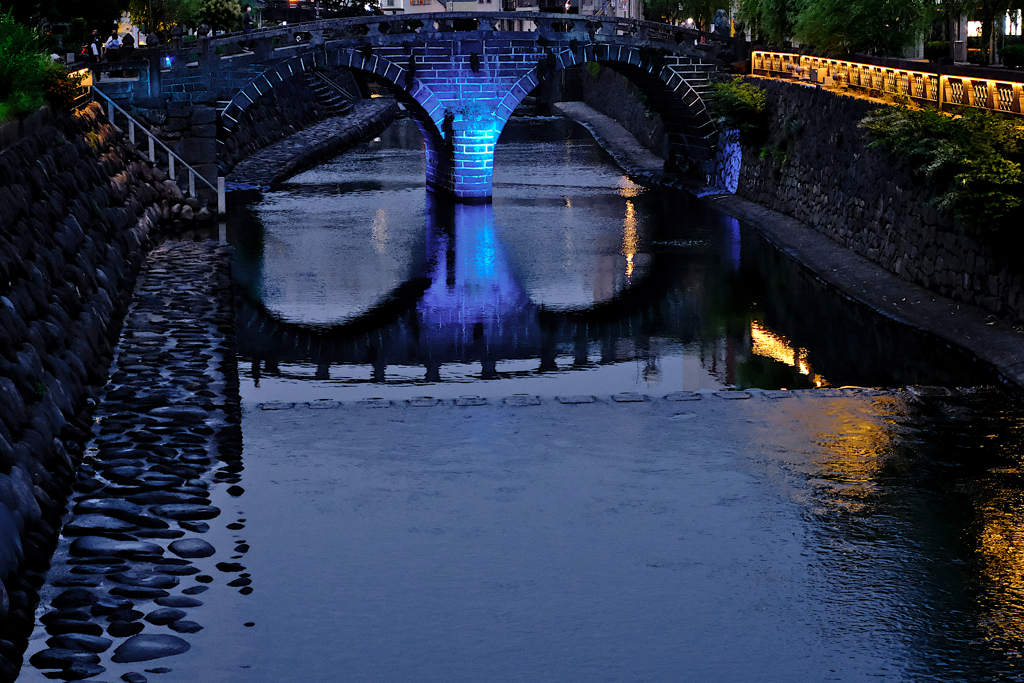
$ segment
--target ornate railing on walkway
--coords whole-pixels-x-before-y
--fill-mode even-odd
[[[118,126],[115,118],[118,113],[126,122],[129,141],[135,146],[138,130],[148,139],[148,157],[152,163],[157,164],[157,149],[162,150],[167,166],[167,173],[170,180],[176,181],[179,166],[188,173],[188,197],[197,198],[196,185],[197,180],[215,193],[217,197],[217,213],[222,216],[226,212],[225,189],[225,177],[218,177],[216,186],[204,177],[156,137],[147,127],[136,120],[99,89],[92,86],[91,91],[94,96],[98,95],[105,101],[110,123],[119,131],[124,131]]]
[[[880,59],[862,62],[810,56],[778,51],[754,50],[752,54],[752,70],[754,74],[823,83],[834,83],[871,93],[905,95],[919,104],[929,104],[945,111],[955,111],[964,107],[975,107],[1014,116],[1024,116],[1024,75],[1012,72],[1003,73],[969,67],[940,67],[934,64]]]

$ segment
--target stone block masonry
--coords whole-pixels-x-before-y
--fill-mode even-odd
[[[57,537],[66,498],[92,422],[91,411],[100,396],[120,322],[128,306],[135,277],[151,237],[182,203],[180,191],[153,171],[129,145],[123,142],[95,103],[76,116],[46,116],[40,126],[0,152],[0,681],[15,679],[32,625],[37,595]]]
[[[885,150],[870,148],[866,132],[856,126],[868,111],[883,105],[814,88],[764,79],[749,79],[767,92],[771,135],[767,146],[776,152],[763,154],[761,148],[743,147],[736,195],[797,219],[902,278],[953,299],[978,306],[991,313],[1024,321],[1024,268],[1019,255],[1001,254],[988,243],[957,228],[951,215],[934,209],[935,192],[914,177],[910,164]]]
[[[394,100],[379,98],[358,102],[349,114],[324,120],[267,147],[242,160],[227,178],[231,182],[266,189],[274,186],[301,171],[336,155],[362,140],[379,134],[391,123],[399,112],[397,104]]]

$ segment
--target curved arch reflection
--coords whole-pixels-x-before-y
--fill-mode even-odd
[[[647,325],[655,307],[673,281],[666,267],[659,277],[657,256],[648,258],[643,273],[635,269],[625,281],[591,290],[590,306],[559,310],[535,303],[519,281],[505,245],[496,232],[493,205],[450,204],[426,194],[424,257],[413,261],[422,265],[423,277],[410,272],[410,278],[377,299],[375,304],[333,326],[314,321],[300,324],[279,315],[260,301],[258,287],[240,286],[237,313],[240,352],[253,360],[254,373],[276,370],[278,363],[311,362],[318,366],[316,378],[328,378],[331,364],[371,364],[376,379],[384,380],[387,365],[422,365],[426,381],[438,381],[444,363],[481,363],[481,378],[497,377],[496,363],[508,359],[539,359],[539,370],[554,369],[556,355],[572,346],[578,367],[586,366],[590,341],[602,339],[602,360],[611,361],[622,355],[617,340],[636,337],[636,329]],[[673,316],[697,320],[688,300],[682,298],[675,303],[690,312],[677,311]],[[628,255],[619,253],[617,269],[624,273]],[[601,292],[609,294],[607,299],[594,301]]]

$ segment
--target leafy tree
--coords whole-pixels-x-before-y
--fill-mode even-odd
[[[240,30],[241,26],[242,6],[238,0],[194,0],[191,19],[196,24],[206,24],[213,30],[234,31]]]
[[[68,75],[62,67],[52,64],[41,50],[42,43],[37,32],[15,21],[10,12],[0,14],[0,121],[29,114],[48,101],[57,109],[66,110],[71,108],[78,81]]]
[[[194,19],[197,13],[198,0],[129,0],[128,7],[129,16],[133,24],[140,27],[144,26],[146,31],[164,34],[174,25],[181,25],[194,23]]]
[[[1000,115],[977,109],[969,109],[954,118],[932,110],[921,110],[904,107],[889,107],[872,111],[859,125],[868,129],[876,139],[871,145],[886,148],[911,161],[921,178],[939,191],[938,208],[951,211],[966,225],[979,230],[999,232],[1020,224],[1024,207],[1024,130]]]
[[[738,16],[748,25],[749,34],[758,42],[780,45],[793,34],[793,28],[802,4],[800,0],[740,0]]]
[[[867,0],[852,4],[847,0],[811,0],[799,14],[794,26],[794,35],[800,42],[812,45],[820,49],[848,52],[866,52],[887,56],[901,56],[908,47],[917,41],[931,21],[930,5],[924,0]]]
[[[47,62],[40,51],[38,35],[32,30],[14,20],[11,12],[0,15],[0,120],[27,114],[39,108],[43,103],[43,93],[40,85]]]

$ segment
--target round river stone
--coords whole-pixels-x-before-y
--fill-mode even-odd
[[[203,558],[211,556],[216,552],[214,547],[206,541],[198,538],[190,538],[173,541],[169,546],[169,550],[175,554],[183,558]]]
[[[163,555],[163,547],[149,542],[116,540],[94,536],[83,536],[76,539],[70,546],[70,555],[77,556],[102,557],[107,556],[134,557],[148,555]]]
[[[111,661],[118,663],[126,663],[150,660],[180,654],[186,652],[190,649],[190,644],[182,638],[165,634],[142,634],[131,637],[116,649]]]
[[[188,520],[211,519],[217,517],[220,513],[220,509],[214,506],[194,504],[168,504],[156,506],[152,509],[153,513],[163,517],[178,520]]]

